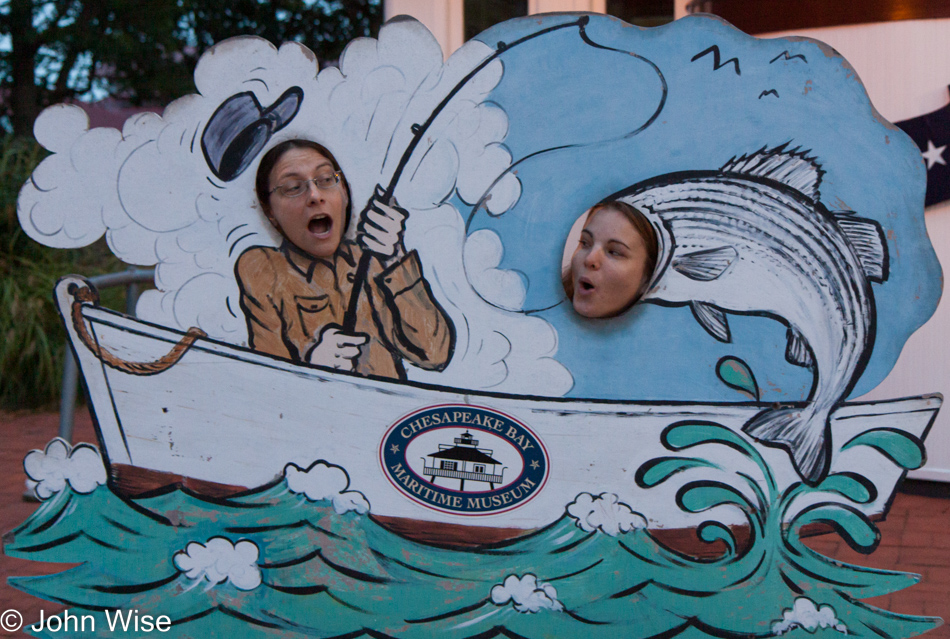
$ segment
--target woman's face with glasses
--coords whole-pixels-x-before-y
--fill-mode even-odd
[[[312,148],[290,148],[278,159],[269,175],[268,218],[283,235],[299,249],[315,257],[330,258],[337,250],[343,237],[347,199],[346,191],[340,182],[340,175],[336,173],[330,160]]]

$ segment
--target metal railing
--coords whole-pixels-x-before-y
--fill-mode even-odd
[[[79,369],[71,348],[67,348],[65,353],[61,392],[59,431],[59,436],[68,442],[72,442],[74,424],[73,420],[78,389]],[[139,297],[141,283],[152,283],[154,279],[154,269],[129,268],[128,270],[86,278],[98,289],[102,289],[126,285],[126,300],[125,311],[127,315],[135,317],[135,307]]]

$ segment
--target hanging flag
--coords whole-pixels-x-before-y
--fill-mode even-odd
[[[919,148],[926,163],[927,173],[927,184],[925,205],[929,206],[950,199],[950,170],[948,166],[950,139],[950,103],[934,112],[895,123],[910,136]]]

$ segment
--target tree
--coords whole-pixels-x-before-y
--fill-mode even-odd
[[[382,12],[379,0],[346,0],[338,3],[321,0],[121,0],[0,0],[0,37],[8,40],[9,48],[0,51],[0,119],[18,135],[31,135],[34,118],[48,105],[72,99],[88,99],[112,95],[133,104],[164,104],[176,97],[194,91],[192,73],[199,56],[214,43],[236,35],[259,35],[276,44],[295,40],[311,48],[322,62],[336,60],[347,42],[356,37],[378,33]]]

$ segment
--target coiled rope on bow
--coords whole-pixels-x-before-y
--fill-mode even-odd
[[[97,293],[88,287],[76,288],[71,287],[69,292],[73,295],[73,300],[71,310],[73,325],[81,341],[99,359],[108,366],[133,375],[149,375],[163,372],[178,362],[198,338],[202,338],[208,336],[204,331],[196,327],[189,328],[185,335],[177,342],[167,354],[151,362],[132,362],[122,359],[101,346],[89,333],[85,320],[82,314],[82,307],[84,303],[99,304],[99,297]]]

